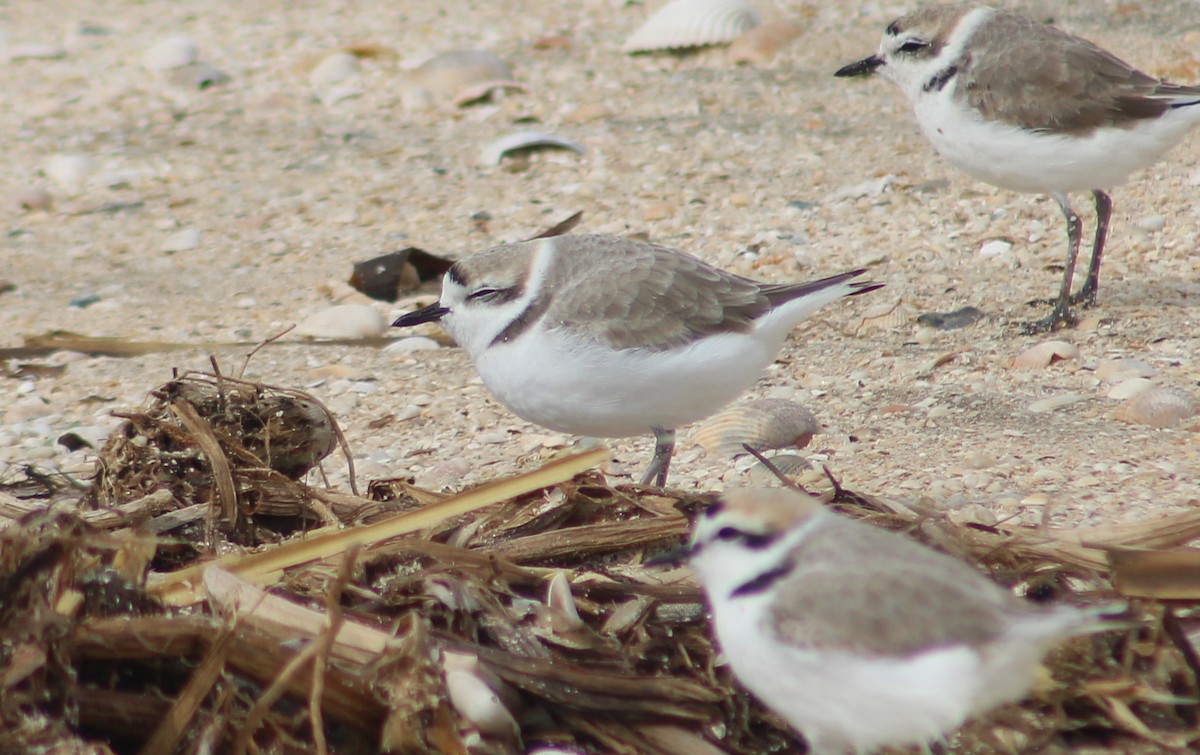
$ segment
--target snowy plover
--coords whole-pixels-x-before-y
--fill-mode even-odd
[[[652,432],[657,440],[654,456],[642,483],[665,484],[676,428],[712,414],[750,388],[776,356],[789,332],[807,315],[832,300],[880,288],[879,284],[850,281],[866,271],[856,270],[808,283],[776,285],[761,283],[725,272],[695,257],[660,246],[619,237],[578,234],[497,246],[461,259],[445,274],[440,302],[395,320],[399,327],[439,320],[468,354],[490,391],[515,414],[529,421],[561,432],[602,437],[622,437]]]
[[[895,533],[837,515],[806,495],[785,489],[730,490],[698,519],[691,543],[691,559],[708,595],[719,645],[740,682],[805,736],[813,752],[871,751],[883,746],[927,742],[959,726],[970,716],[1024,696],[1033,684],[1042,655],[1054,644],[1070,636],[1106,628],[1097,616],[1071,607],[1041,607],[1016,597],[964,563]]]
[[[1061,289],[1051,316],[1028,326],[1035,331],[1072,323],[1071,304],[1095,305],[1101,260],[1111,211],[1111,200],[1104,190],[1123,182],[1131,172],[1151,165],[1200,121],[1200,88],[1170,84],[1143,73],[1090,42],[1010,11],[964,3],[927,6],[901,17],[886,27],[878,53],[837,70],[836,76],[858,76],[876,72],[898,85],[913,105],[920,128],[939,153],[957,167],[979,180],[1014,191],[1046,193],[1055,199],[1067,221],[1068,251]],[[1091,191],[1098,216],[1088,277],[1080,292],[1072,297],[1072,284],[1081,235],[1081,221],[1066,199],[1069,191]]]

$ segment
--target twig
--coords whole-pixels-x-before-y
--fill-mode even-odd
[[[336,578],[326,594],[327,626],[325,633],[317,640],[318,651],[314,659],[312,674],[312,685],[309,700],[309,713],[314,744],[318,755],[328,755],[328,749],[324,731],[322,708],[322,698],[324,690],[325,671],[331,649],[344,622],[344,617],[340,603],[342,593],[346,585],[350,583],[362,548],[361,543],[356,543],[348,549],[340,564]]]
[[[293,323],[275,335],[271,336],[257,344],[251,351],[246,354],[244,363],[237,375],[238,379],[243,379],[250,361],[257,353],[261,349],[285,335],[297,327],[296,323]]]

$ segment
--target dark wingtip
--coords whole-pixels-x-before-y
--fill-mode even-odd
[[[873,55],[866,58],[847,65],[837,70],[834,74],[835,77],[855,77],[867,75],[874,73],[885,62],[877,55]]]
[[[873,281],[863,281],[850,284],[855,288],[848,296],[855,296],[877,290],[883,288],[885,284]]]
[[[439,320],[449,313],[449,309],[441,306],[439,301],[434,304],[404,315],[397,319],[392,324],[393,327],[409,327],[428,322],[434,322]]]

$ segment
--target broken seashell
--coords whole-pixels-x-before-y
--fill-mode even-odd
[[[309,74],[309,81],[315,96],[324,104],[331,105],[342,99],[362,93],[361,89],[349,82],[357,77],[359,66],[357,56],[347,52],[338,52],[324,58]]]
[[[586,150],[584,146],[572,140],[542,132],[534,131],[521,131],[500,138],[485,147],[481,153],[481,160],[486,164],[498,165],[504,157],[512,153],[527,150],[547,148],[567,149],[583,155]]]
[[[457,105],[475,101],[501,88],[518,88],[508,65],[491,51],[473,48],[450,51],[436,55],[406,74],[403,80],[401,98],[406,109],[419,109],[443,102],[452,102]],[[468,93],[474,93],[473,97],[466,99]],[[487,84],[486,92],[479,88]]]
[[[701,446],[709,455],[733,458],[746,454],[743,443],[758,451],[805,447],[821,429],[813,413],[799,403],[784,399],[757,399],[737,404],[708,419],[694,429],[690,437],[692,442]]]
[[[1058,340],[1053,340],[1041,343],[1029,348],[1011,360],[1009,366],[1014,369],[1023,369],[1027,370],[1042,369],[1058,361],[1076,359],[1080,356],[1078,348],[1069,342]]]
[[[1031,403],[1028,407],[1028,411],[1035,414],[1042,413],[1048,413],[1056,410],[1085,400],[1087,398],[1078,392],[1067,392],[1042,399]]]
[[[1120,383],[1132,378],[1150,378],[1155,376],[1156,370],[1146,362],[1136,359],[1118,358],[1118,359],[1102,359],[1097,366],[1095,372],[1096,378],[1109,383]]]
[[[467,88],[462,91],[451,101],[455,107],[462,107],[489,99],[494,99],[496,94],[511,91],[523,92],[527,89],[518,82],[503,80],[497,80],[483,82]]]
[[[622,47],[623,51],[629,53],[697,47],[727,43],[749,31],[761,22],[754,8],[745,0],[673,0],[649,17],[631,36]]]
[[[736,64],[745,63],[760,66],[769,62],[777,52],[803,33],[800,27],[785,21],[771,21],[755,27],[733,40],[728,51],[728,60]]]
[[[155,71],[163,71],[184,66],[197,62],[199,54],[198,46],[195,40],[185,35],[176,35],[163,40],[149,48],[143,55],[142,62],[145,68]]]
[[[780,454],[767,459],[784,477],[794,481],[798,476],[811,468],[811,463],[803,457],[792,454]],[[768,485],[781,482],[776,474],[761,461],[757,461],[746,471],[750,482],[755,485]]]
[[[516,738],[520,727],[498,692],[487,682],[485,669],[480,668],[477,658],[463,653],[446,652],[443,660],[446,691],[451,704],[459,714],[482,734],[511,740]]]
[[[26,59],[59,59],[65,57],[67,53],[66,49],[60,45],[50,44],[35,44],[13,46],[3,50],[0,54],[9,61],[14,61]]]
[[[387,319],[378,311],[369,305],[346,304],[336,306],[320,311],[301,322],[295,329],[295,334],[320,339],[354,339],[378,336],[385,332],[388,326]]]
[[[1116,419],[1134,424],[1141,424],[1156,428],[1171,428],[1196,415],[1200,406],[1194,397],[1178,389],[1160,387],[1146,391],[1127,400],[1118,407],[1114,414]]]
[[[1141,377],[1134,377],[1122,381],[1111,388],[1107,394],[1107,398],[1121,400],[1130,399],[1155,387],[1153,382],[1147,378]]]
[[[888,330],[904,326],[908,323],[908,314],[900,298],[893,301],[874,305],[865,310],[858,322],[852,329],[855,335],[864,330],[877,329]]]
[[[565,633],[578,630],[586,626],[579,614],[571,589],[570,581],[564,571],[556,571],[549,581],[545,604],[548,611],[550,622],[550,628],[557,633]]]

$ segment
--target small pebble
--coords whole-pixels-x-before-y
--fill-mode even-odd
[[[979,251],[980,256],[987,258],[999,257],[1007,254],[1013,249],[1013,244],[1009,241],[1001,239],[994,239],[984,243],[981,247]]]
[[[53,196],[47,191],[39,187],[32,187],[15,192],[11,197],[10,203],[15,210],[22,211],[47,211],[53,206]]]
[[[191,250],[199,246],[202,238],[202,232],[196,229],[184,229],[168,237],[163,243],[161,248],[162,252],[171,253]]]
[[[1155,232],[1162,230],[1165,227],[1166,221],[1163,215],[1153,215],[1142,218],[1137,221],[1137,226],[1144,231]]]
[[[191,37],[184,35],[177,35],[165,39],[154,45],[143,53],[142,63],[145,68],[155,71],[163,71],[188,65],[194,63],[198,60],[199,52],[198,44]]]
[[[917,323],[928,328],[939,330],[952,330],[968,327],[986,316],[982,310],[972,306],[967,306],[948,313],[926,313],[918,316]]]
[[[59,186],[70,191],[77,191],[81,186],[85,178],[95,170],[96,166],[95,160],[85,155],[61,154],[50,158],[44,169],[46,176]]]
[[[82,309],[101,301],[101,296],[93,292],[85,292],[75,296],[69,301],[69,306]]]

